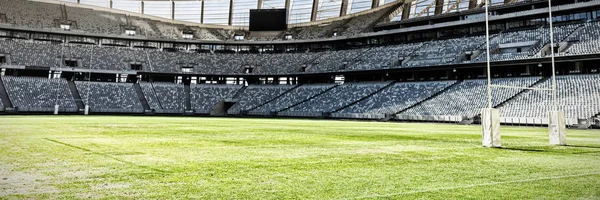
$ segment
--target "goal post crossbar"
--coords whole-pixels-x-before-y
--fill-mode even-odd
[[[524,87],[514,86],[498,85],[490,85],[490,87],[495,88],[502,88],[515,89],[532,90],[549,91],[554,91],[554,89],[548,88],[540,88]]]

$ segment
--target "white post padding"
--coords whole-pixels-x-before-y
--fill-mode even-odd
[[[483,147],[501,147],[500,123],[500,110],[491,108],[486,108],[482,110],[481,120],[483,136],[482,137],[482,143]]]
[[[59,109],[59,105],[58,104],[54,106],[54,115],[58,115]]]
[[[84,115],[88,115],[89,113],[89,106],[87,105],[85,105],[84,111]]]
[[[550,144],[553,145],[566,145],[566,123],[564,115],[564,112],[560,111],[553,111],[549,112],[549,134]]]

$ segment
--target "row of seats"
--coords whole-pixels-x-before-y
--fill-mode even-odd
[[[456,82],[454,81],[441,81],[437,82],[403,82],[397,83],[368,98],[363,100],[358,103],[339,111],[339,113],[356,113],[379,114],[395,114],[439,92]]]
[[[585,23],[580,29],[567,39],[571,44],[566,53],[570,55],[578,55],[587,54],[600,53],[600,38],[597,36],[600,35],[600,24],[599,20],[594,22]]]
[[[487,108],[487,80],[482,79],[477,80],[422,82],[370,82],[348,83],[339,85],[329,84],[306,84],[298,86],[286,85],[251,85],[244,88],[240,85],[193,84],[190,88],[190,99],[191,109],[200,114],[209,114],[215,105],[220,102],[236,102],[228,111],[228,115],[243,113],[268,115],[274,112],[294,116],[305,116],[318,117],[323,113],[346,114],[341,116],[372,117],[381,117],[387,114],[399,114],[405,116],[457,116],[470,118],[479,115],[482,108]],[[492,87],[492,106],[500,109],[503,118],[547,118],[548,112],[552,110],[553,101],[551,89],[552,79],[537,77],[522,77],[518,78],[493,78],[491,84],[505,87]],[[51,111],[57,104],[64,108],[76,110],[77,106],[69,88],[68,82],[63,79],[52,79],[36,77],[21,77],[3,76],[2,80],[9,98],[15,107],[23,111]],[[600,115],[600,75],[570,75],[557,77],[557,108],[565,112],[565,117],[571,119],[586,119]],[[133,83],[121,83],[74,81],[84,104],[89,106],[92,112],[114,112],[137,113],[143,112],[143,108]],[[141,82],[140,86],[144,96],[152,110],[170,112],[182,112],[185,108],[185,90],[183,85],[170,83],[151,83]],[[523,89],[529,87],[534,89]]]
[[[335,86],[336,85],[330,84],[305,84],[291,90],[280,97],[251,111],[251,112],[265,114],[265,113],[278,112],[290,107],[299,103],[315,96],[322,93]]]
[[[285,111],[292,112],[311,113],[332,112],[337,110],[371,94],[384,87],[390,84],[389,82],[369,82],[365,83],[351,83],[340,85],[328,91],[328,92],[318,96],[288,109]]]
[[[214,106],[221,101],[232,100],[237,92],[243,87],[240,85],[213,85],[201,84],[192,85],[190,92],[191,100],[190,98],[192,109],[194,109],[196,113],[209,114]]]
[[[487,96],[487,80],[465,80],[452,87],[433,98],[403,112],[401,114],[408,115],[435,116],[456,116],[473,117],[481,113],[481,108],[486,108],[488,103]],[[524,78],[508,78],[492,79],[492,84],[497,85],[519,87],[528,87],[530,86],[540,79],[540,77],[528,77]],[[492,88],[492,102],[493,106],[497,106],[501,103],[521,92],[524,89],[518,89]]]
[[[565,118],[577,119],[578,118],[587,119],[600,113],[600,76],[596,75],[571,75],[567,76],[557,76],[556,81],[557,85],[557,101],[558,109],[565,112]],[[524,94],[517,97],[500,108],[502,117],[521,117],[544,118],[548,118],[548,112],[553,110],[553,102],[552,91],[544,90],[527,90]],[[552,79],[548,79],[534,87],[540,89],[552,89]]]
[[[92,111],[97,110],[103,110],[105,111],[116,110],[132,112],[143,112],[143,108],[132,83],[97,82],[75,81],[76,85],[84,104],[88,105]]]
[[[253,69],[252,73],[261,74],[316,73],[340,71],[367,70],[420,67],[485,61],[487,56],[484,49],[485,39],[481,36],[474,36],[415,43],[320,52],[268,53],[255,54],[249,53],[217,53],[171,52],[151,49],[73,44],[66,45],[43,41],[36,41],[16,39],[0,39],[0,54],[9,54],[11,64],[31,66],[45,66],[56,67],[61,66],[61,57],[78,60],[82,67],[101,70],[131,70],[130,63],[137,63],[142,65],[144,71],[169,73],[182,72],[181,67],[193,67],[196,73],[215,74],[240,74],[247,73],[247,69]],[[492,40],[494,50],[490,57],[492,61],[497,61],[536,58],[540,56],[537,52],[544,44],[548,43],[547,28],[537,28],[537,29],[507,32],[495,36]],[[568,55],[577,54],[600,53],[600,33],[600,26],[598,22],[591,22],[583,24],[571,24],[558,26],[555,33],[556,41],[567,41],[570,46],[566,52]],[[521,52],[503,52],[497,49],[502,45],[516,44],[520,43],[531,45]],[[482,52],[470,60],[466,60],[465,52]]]
[[[228,114],[239,114],[245,111],[249,111],[277,97],[287,91],[293,88],[295,86],[287,85],[249,85],[242,93],[238,99],[234,99],[237,101],[228,111],[227,110]]]
[[[58,105],[62,108],[77,108],[73,97],[68,87],[66,79],[53,79],[34,77],[21,77],[3,76],[3,81],[9,97],[12,101],[14,107],[18,107],[20,109],[32,109],[36,108],[49,109],[54,109],[55,105]]]

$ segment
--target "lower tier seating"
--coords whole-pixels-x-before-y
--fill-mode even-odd
[[[143,108],[132,83],[97,82],[77,81],[75,83],[77,87],[84,104],[88,105],[90,107],[90,111],[95,112],[113,112],[136,113],[143,113]]]
[[[40,111],[49,112],[54,110],[55,105],[59,105],[59,108],[67,109],[69,111],[77,111],[77,107],[68,87],[66,79],[51,79],[40,77],[20,77],[4,76],[2,79],[6,88],[9,97],[13,102],[13,106],[18,108],[21,111]]]
[[[191,84],[189,103],[186,97],[184,85],[171,83],[140,83],[141,90],[150,108],[160,113],[182,113],[186,104],[190,104],[196,114],[210,114],[217,103],[233,103],[232,107],[227,110],[228,114],[270,115],[304,117],[363,118],[379,119],[395,115],[400,119],[408,119],[433,120],[450,117],[455,120],[476,118],[487,105],[487,79],[482,79],[456,81],[404,82],[357,82],[338,85],[332,84],[278,85],[250,85],[245,88],[241,85]],[[507,124],[510,118],[547,119],[553,105],[551,87],[552,79],[539,77],[520,77],[516,78],[492,78],[492,101],[493,107],[500,109],[502,117]],[[52,112],[57,102],[63,110],[77,112],[77,107],[67,81],[63,79],[51,79],[36,77],[22,77],[2,76],[2,81],[10,101],[18,112]],[[600,115],[600,74],[580,75],[557,76],[557,95],[558,109],[565,112],[565,116],[573,125],[579,119],[590,119]],[[74,81],[84,104],[89,106],[92,112],[119,113],[143,113],[144,111],[134,84],[127,83]],[[220,108],[219,113],[226,111]]]

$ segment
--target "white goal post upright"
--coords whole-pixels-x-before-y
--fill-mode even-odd
[[[550,42],[552,73],[552,90],[553,106],[552,111],[548,113],[549,121],[548,127],[549,131],[549,140],[551,145],[566,145],[566,125],[565,121],[564,112],[558,110],[557,95],[557,83],[556,79],[555,56],[555,52],[553,28],[553,24],[552,5],[551,1],[548,1],[549,25],[550,38]]]
[[[490,51],[490,44],[489,21],[489,6],[490,0],[486,0],[485,5],[485,15],[486,37],[486,45],[487,67],[487,99],[488,107],[482,110],[481,116],[482,134],[482,147],[501,147],[500,126],[500,113],[498,109],[493,109],[492,98],[491,68],[490,59],[491,58]]]

